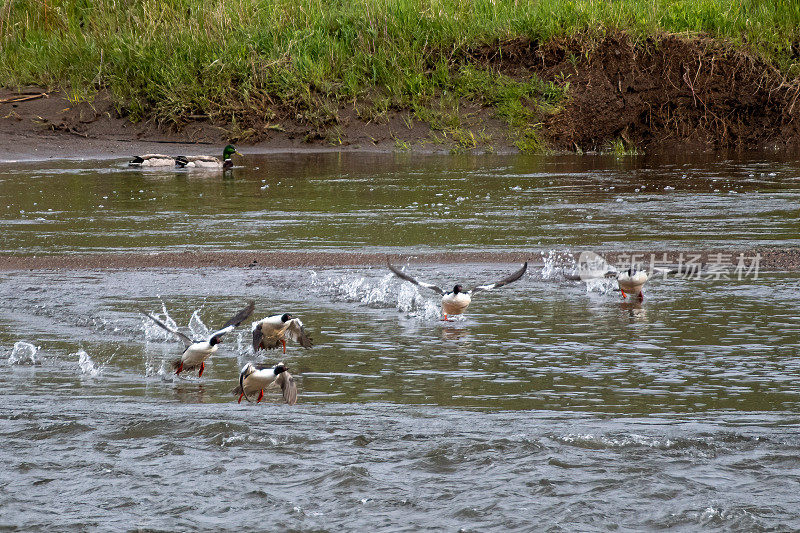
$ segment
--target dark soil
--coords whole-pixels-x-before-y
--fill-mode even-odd
[[[714,148],[734,147],[751,149],[800,144],[800,81],[786,79],[775,67],[724,42],[700,36],[693,38],[668,35],[636,42],[624,34],[613,34],[596,41],[589,37],[539,44],[525,40],[517,40],[486,47],[473,54],[476,59],[514,77],[525,77],[534,73],[547,80],[564,80],[570,83],[569,99],[561,110],[545,119],[545,130],[553,148],[567,150],[599,150],[615,139],[641,148],[677,143]]]
[[[492,68],[520,80],[535,76],[561,84],[569,83],[568,97],[554,113],[541,117],[543,138],[554,150],[589,151],[608,149],[612,141],[621,141],[628,147],[647,149],[684,145],[696,149],[742,148],[752,149],[800,147],[800,81],[786,79],[778,69],[741,49],[712,38],[665,35],[637,42],[621,32],[596,37],[586,35],[543,44],[520,39],[479,47],[458,60]],[[16,145],[16,153],[45,151],[45,157],[68,157],[90,147],[130,149],[129,142],[221,144],[229,140],[267,150],[295,150],[309,148],[391,151],[404,148],[419,151],[449,151],[458,143],[418,121],[409,121],[409,111],[393,110],[369,121],[361,117],[358,102],[340,108],[333,120],[320,124],[276,106],[277,121],[262,123],[255,118],[238,128],[187,115],[178,125],[163,126],[147,121],[134,124],[118,113],[108,94],[101,92],[93,102],[72,103],[59,93],[20,102],[6,102],[18,93],[0,90],[0,145]],[[474,102],[463,102],[464,126],[486,140],[475,151],[517,151],[508,125],[490,109]],[[25,93],[42,93],[42,89],[30,88]]]

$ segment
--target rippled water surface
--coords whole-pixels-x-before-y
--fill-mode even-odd
[[[466,316],[441,322],[436,294],[396,280],[385,268],[203,268],[13,271],[0,273],[4,305],[0,310],[0,527],[9,529],[306,530],[679,530],[787,531],[800,529],[800,387],[800,273],[764,271],[741,280],[656,278],[648,282],[644,303],[623,301],[614,281],[574,282],[555,262],[533,267],[515,284],[475,296]],[[255,156],[231,178],[128,170],[118,162],[75,162],[0,169],[0,220],[4,250],[23,254],[170,250],[207,242],[215,249],[260,249],[445,250],[451,241],[461,250],[573,249],[597,247],[655,249],[797,245],[798,166],[786,161],[759,159],[656,162],[644,159],[325,155]],[[231,393],[242,365],[253,358],[247,324],[227,337],[202,376],[172,376],[166,363],[182,349],[139,312],[156,312],[196,338],[219,326],[248,299],[256,299],[256,318],[287,310],[302,318],[316,345],[307,351],[291,343],[285,356],[274,351],[261,359],[285,362],[297,379],[301,400],[290,408],[272,391],[261,404],[237,404]],[[457,280],[470,286],[501,278],[518,264],[405,264],[407,272],[447,287]],[[628,234],[631,220],[642,230]]]
[[[201,246],[230,249],[321,248],[372,250],[452,247],[461,250],[515,250],[533,247],[631,246],[639,249],[673,247],[726,246],[734,241],[742,246],[800,244],[800,170],[794,161],[765,160],[762,156],[733,160],[716,157],[679,159],[617,158],[606,156],[571,157],[366,155],[362,154],[271,155],[251,156],[223,180],[217,173],[128,169],[124,163],[70,162],[52,169],[52,163],[32,163],[0,166],[0,230],[4,235],[2,250],[29,253],[137,250],[171,250]]]

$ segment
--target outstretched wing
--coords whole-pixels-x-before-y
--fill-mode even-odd
[[[398,277],[406,281],[408,281],[416,285],[433,290],[434,291],[443,296],[445,293],[441,288],[435,285],[419,281],[406,274],[393,266],[387,261],[388,268]]]
[[[239,380],[239,385],[235,390],[234,388],[233,394],[238,395],[242,394],[248,402],[252,402],[246,394],[244,384],[244,380],[247,376],[247,372],[250,365],[245,365],[240,373]]]
[[[294,379],[289,372],[285,371],[278,375],[275,381],[281,388],[283,395],[283,397],[287,404],[294,405],[297,400],[297,387]]]
[[[286,334],[287,333],[291,340],[299,343],[303,348],[311,348],[313,345],[312,339],[305,333],[304,327],[300,319],[290,319]]]
[[[232,331],[242,322],[248,318],[253,311],[255,306],[254,301],[250,301],[247,306],[236,314],[235,316],[228,320],[222,328],[212,333],[209,338],[209,343],[215,338],[217,343],[224,335]]]
[[[251,315],[255,307],[254,301],[250,301],[247,306],[240,311],[223,325],[222,328],[226,328],[229,326],[238,326]]]
[[[185,343],[187,347],[194,343],[194,341],[186,335],[168,326],[150,314],[142,310],[140,310],[143,314],[152,320],[152,321],[165,330],[177,336]]]
[[[210,335],[208,340],[210,344],[214,344],[218,343],[223,336],[228,333],[234,330],[235,326],[231,325],[214,332]]]
[[[528,264],[527,260],[520,269],[509,276],[497,282],[490,284],[478,286],[470,291],[472,293],[476,293],[482,291],[486,291],[501,287],[515,281],[519,279],[523,276],[527,269]]]

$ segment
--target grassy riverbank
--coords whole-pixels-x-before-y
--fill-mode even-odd
[[[592,44],[610,33],[623,33],[636,43],[665,32],[710,35],[771,66],[789,81],[800,75],[800,3],[788,0],[772,2],[709,0],[540,1],[442,0],[364,0],[323,2],[310,0],[4,0],[0,25],[0,85],[11,87],[30,85],[64,89],[73,102],[90,100],[98,90],[109,90],[120,113],[134,120],[149,119],[176,125],[204,118],[225,124],[232,136],[246,137],[281,128],[285,120],[300,121],[335,143],[342,108],[352,109],[361,121],[374,121],[398,111],[410,122],[421,121],[468,149],[479,141],[473,128],[466,127],[464,105],[472,104],[506,123],[513,141],[524,150],[540,149],[542,119],[560,110],[575,80],[567,76],[507,72],[480,57],[503,55],[504,43],[521,40],[537,45],[567,38],[585,42],[566,58],[574,64],[590,58]]]

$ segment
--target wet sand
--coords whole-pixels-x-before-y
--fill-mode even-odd
[[[64,134],[40,133],[20,134],[0,131],[0,145],[13,147],[13,150],[0,154],[0,163],[30,162],[54,160],[104,160],[129,159],[135,155],[150,153],[160,153],[194,155],[216,154],[226,142],[222,140],[218,142],[183,142],[175,140],[145,140],[125,137],[124,132],[112,138],[107,136],[91,138],[85,138]],[[240,144],[236,145],[245,155],[283,153],[311,153],[352,151],[382,153],[390,153],[394,151],[393,146],[373,145],[364,145],[341,147],[335,147],[312,145],[300,145],[276,142],[264,142],[256,145]],[[428,153],[436,153],[442,151],[430,149]]]
[[[260,251],[211,251],[207,252],[156,253],[150,254],[126,253],[111,253],[56,255],[0,255],[0,270],[73,270],[175,268],[265,268],[370,266],[383,267],[388,260],[394,263],[444,264],[453,263],[520,263],[527,261],[541,266],[552,253],[539,251],[501,252],[431,252],[411,254],[393,254],[345,251],[276,252]],[[613,265],[630,264],[632,254],[637,255],[637,261],[648,266],[653,257],[657,266],[689,264],[716,265],[726,268],[732,272],[743,253],[745,267],[749,268],[757,255],[759,271],[800,271],[800,248],[759,248],[702,251],[684,250],[635,251],[630,252],[593,250]],[[578,258],[580,252],[556,253],[555,263],[566,266]]]

